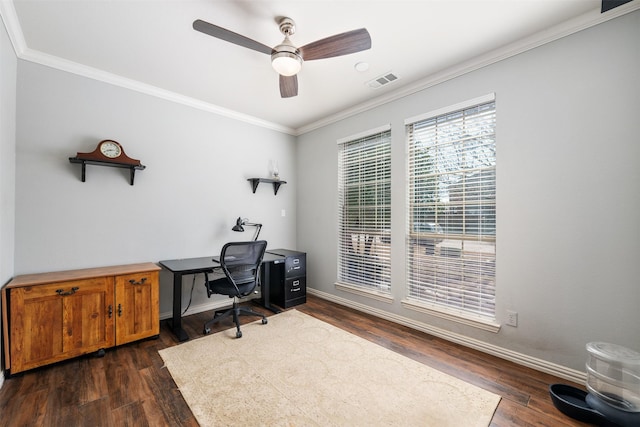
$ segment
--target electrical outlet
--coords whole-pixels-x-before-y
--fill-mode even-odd
[[[513,327],[517,327],[518,319],[518,313],[514,311],[507,310],[507,317],[506,324]]]
[[[286,211],[287,210],[283,209],[281,211],[281,216],[284,217],[286,216]]]

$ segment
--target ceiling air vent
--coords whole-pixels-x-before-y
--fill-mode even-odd
[[[391,72],[388,72],[368,82],[367,83],[368,86],[374,89],[376,89],[393,82],[397,80],[398,80],[398,76]]]

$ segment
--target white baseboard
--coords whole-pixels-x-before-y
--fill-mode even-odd
[[[467,347],[540,371],[583,385],[586,381],[586,373],[523,354],[472,338],[452,332],[392,313],[359,303],[311,288],[307,288],[307,292],[320,298],[361,311],[365,313],[391,321]]]

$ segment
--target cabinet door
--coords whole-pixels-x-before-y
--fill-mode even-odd
[[[151,271],[125,275],[116,276],[116,344],[119,345],[144,338],[159,335],[159,275],[157,271]]]
[[[110,310],[113,306],[114,285],[113,278],[101,277],[92,279],[63,282],[53,284],[37,285],[15,288],[10,290],[10,336],[11,372],[15,373],[114,346],[114,320]]]

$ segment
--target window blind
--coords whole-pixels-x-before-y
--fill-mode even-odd
[[[338,146],[338,207],[339,211],[338,244],[338,282],[384,292],[390,292],[391,196],[391,132],[387,126],[383,131],[349,140],[340,140]]]
[[[495,101],[491,100],[423,118],[407,124],[408,156],[408,209],[406,238],[407,250],[406,267],[408,291],[408,299],[451,309],[456,312],[495,319],[496,213],[496,186]]]

